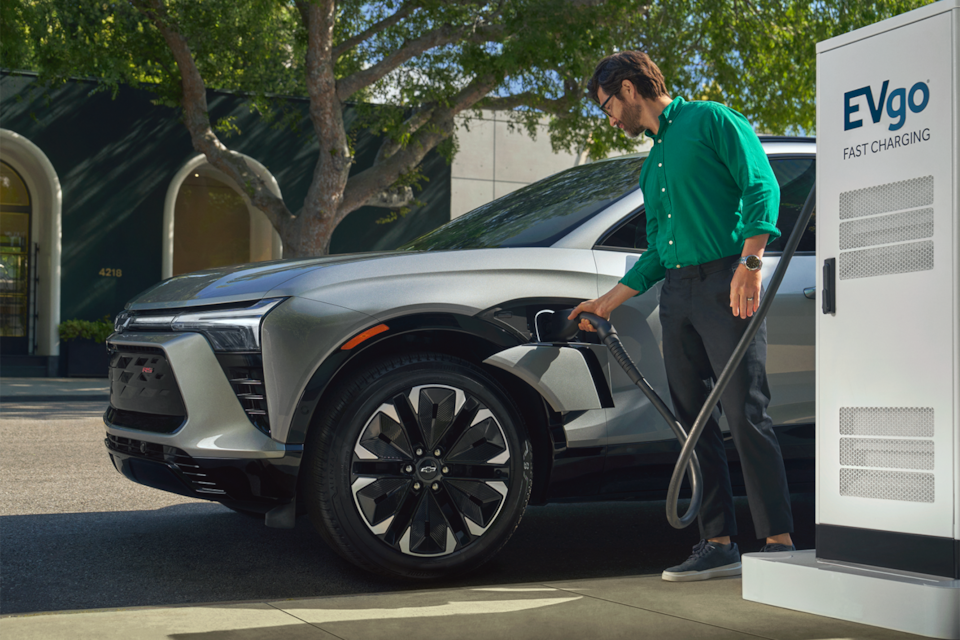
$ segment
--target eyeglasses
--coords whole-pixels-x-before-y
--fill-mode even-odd
[[[615,92],[609,96],[600,106],[600,110],[605,114],[612,117],[612,114],[606,110],[606,104],[619,92]]]

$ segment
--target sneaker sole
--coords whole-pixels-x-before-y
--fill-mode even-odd
[[[741,575],[742,563],[740,562],[730,564],[703,571],[693,571],[673,573],[665,571],[662,574],[662,579],[666,581],[682,582],[695,581],[701,581],[721,577],[737,576]]]

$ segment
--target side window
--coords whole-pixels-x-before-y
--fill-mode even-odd
[[[597,245],[598,248],[618,249],[630,251],[637,250],[641,251],[647,249],[646,221],[645,207],[640,208],[615,226],[603,237]]]
[[[782,251],[795,225],[803,205],[815,181],[815,157],[793,157],[791,158],[772,158],[770,163],[780,186],[781,196],[779,214],[777,225],[781,233],[781,237],[768,245],[766,251]],[[802,236],[797,248],[797,252],[815,252],[815,241],[816,211],[814,211],[807,228]]]

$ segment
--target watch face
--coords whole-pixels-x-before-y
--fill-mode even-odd
[[[750,270],[755,270],[759,269],[761,265],[761,261],[758,257],[754,255],[746,256],[744,264]]]

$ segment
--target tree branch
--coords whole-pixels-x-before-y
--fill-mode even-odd
[[[409,134],[413,134],[429,121],[434,111],[435,105],[429,104],[413,113],[401,126],[403,133]],[[381,145],[373,165],[380,164],[404,146],[399,142],[388,136]]]
[[[359,34],[353,36],[333,48],[333,59],[336,60],[345,53],[364,42],[375,35],[398,23],[420,6],[420,2],[412,0],[408,0],[396,13],[374,24]]]
[[[415,40],[409,41],[374,65],[341,79],[337,84],[337,95],[341,101],[345,101],[356,92],[375,83],[407,61],[431,49],[458,41],[469,33],[468,39],[473,42],[478,42],[496,39],[502,35],[504,27],[500,25],[476,28],[469,26],[457,28],[448,25],[444,25]]]
[[[564,95],[558,98],[548,98],[533,92],[524,92],[512,96],[498,97],[486,97],[477,104],[481,108],[495,110],[512,110],[522,106],[559,115],[567,113],[578,104],[583,97],[582,88],[586,83],[587,79],[580,83],[569,77],[564,79]]]
[[[205,84],[196,65],[187,41],[169,15],[161,0],[131,0],[132,5],[152,22],[161,34],[174,57],[181,77],[184,120],[190,134],[194,149],[204,154],[209,163],[225,174],[239,186],[243,193],[247,194],[255,206],[266,214],[276,229],[281,230],[293,217],[281,199],[273,194],[259,176],[250,169],[243,157],[227,148],[214,133],[210,125]]]
[[[420,163],[429,151],[453,133],[455,129],[455,116],[474,105],[495,87],[497,81],[491,74],[475,80],[454,97],[452,106],[444,108],[435,107],[430,118],[418,130],[409,143],[381,162],[352,177],[347,186],[337,216],[335,224],[369,200],[371,196],[386,190],[403,174],[410,171]]]

